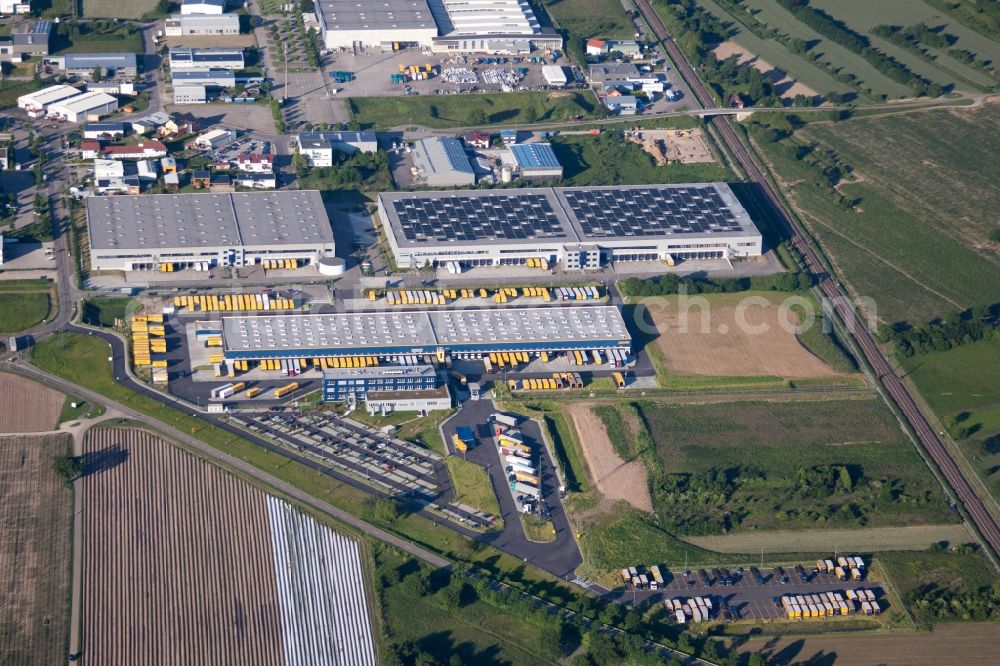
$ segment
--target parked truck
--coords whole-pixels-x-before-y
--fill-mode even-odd
[[[540,480],[538,476],[515,470],[514,469],[512,476],[515,481],[531,484],[536,486],[540,485]]]
[[[516,493],[536,498],[536,499],[540,497],[540,490],[536,487],[525,483],[517,482],[511,482],[511,490]]]
[[[299,384],[296,382],[292,382],[275,390],[274,395],[278,398],[284,397],[286,395],[295,391],[299,389]]]

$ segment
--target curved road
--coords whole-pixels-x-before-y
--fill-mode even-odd
[[[737,135],[728,117],[718,116],[711,120],[724,141],[751,181],[760,187],[775,215],[785,227],[794,245],[817,280],[819,288],[830,301],[886,390],[916,435],[919,441],[965,509],[994,555],[1000,557],[1000,528],[982,501],[972,488],[953,458],[916,404],[908,389],[894,371],[844,292],[825,270],[817,254],[794,225],[777,195]],[[636,0],[636,4],[703,106],[707,108],[714,104],[714,99],[684,56],[647,0]]]

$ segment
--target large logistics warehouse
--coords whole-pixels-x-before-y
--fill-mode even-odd
[[[367,48],[396,43],[429,47],[434,37],[438,34],[436,25],[425,0],[315,0],[315,11],[322,33],[326,48]]]
[[[762,252],[762,236],[726,183],[455,191],[449,192],[395,192],[379,194],[378,212],[397,263],[402,269],[458,262],[467,266],[522,265],[539,258],[546,264],[560,263],[564,269],[596,269],[610,262],[663,261],[669,264],[686,259],[708,259],[759,256]]]
[[[620,310],[614,306],[553,306],[549,307],[391,312],[360,312],[350,313],[223,317],[221,338],[226,362],[375,356],[392,361],[394,356],[431,355],[442,361],[447,354],[480,355],[496,352],[524,352],[529,353],[598,350],[630,351],[631,339]]]
[[[248,266],[271,260],[294,261],[296,266],[317,263],[321,258],[334,256],[335,247],[332,229],[319,192],[314,190],[293,191],[91,197],[86,200],[92,270],[149,270],[172,271],[187,268],[205,270],[220,266]]]

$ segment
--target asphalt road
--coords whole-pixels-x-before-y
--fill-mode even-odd
[[[907,387],[897,375],[841,287],[826,270],[809,241],[800,234],[771,185],[737,135],[728,117],[716,116],[712,121],[729,150],[736,158],[750,180],[757,184],[776,219],[781,221],[796,249],[804,259],[810,273],[816,278],[819,290],[827,297],[881,382],[887,394],[897,406],[918,440],[970,517],[995,558],[1000,556],[1000,527],[973,488],[952,456],[917,405]],[[714,103],[712,97],[667,31],[647,0],[636,0],[636,4],[688,82],[699,101],[707,108]]]
[[[478,445],[470,449],[463,457],[486,468],[499,503],[505,527],[502,533],[492,535],[488,543],[566,580],[575,580],[574,570],[582,563],[582,557],[558,493],[559,482],[553,463],[546,452],[540,428],[535,421],[525,420],[518,427],[539,453],[542,497],[551,513],[550,518],[556,530],[556,540],[551,543],[540,543],[529,540],[524,532],[519,515],[517,504],[510,491],[507,476],[488,423],[488,417],[499,410],[491,400],[465,401],[457,413],[442,425],[442,432],[446,442],[450,442],[458,427],[468,426],[475,432]]]

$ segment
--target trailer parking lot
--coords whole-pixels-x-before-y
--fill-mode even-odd
[[[492,527],[494,517],[467,507],[450,502],[453,492],[447,469],[440,456],[409,442],[397,439],[348,420],[325,414],[306,414],[268,411],[264,412],[239,412],[230,416],[230,420],[240,426],[264,436],[291,450],[306,454],[332,468],[358,479],[363,479],[382,493],[413,504],[416,509],[429,508],[456,522],[477,529]]]

